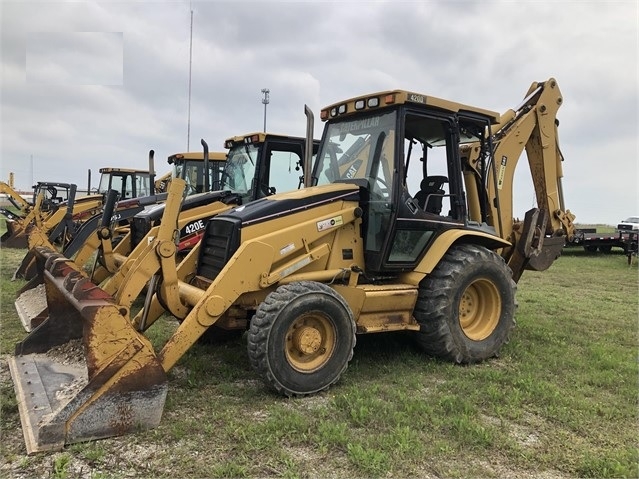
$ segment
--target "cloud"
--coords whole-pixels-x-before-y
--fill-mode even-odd
[[[636,213],[637,205],[637,2],[546,2],[524,1],[455,2],[445,1],[417,2],[352,1],[336,2],[188,2],[144,1],[86,3],[41,1],[0,3],[2,57],[0,179],[15,171],[18,186],[26,188],[31,182],[30,159],[33,155],[33,181],[44,178],[85,184],[86,169],[107,166],[146,167],[148,149],[155,148],[158,172],[169,171],[162,158],[187,148],[187,130],[190,149],[200,149],[199,138],[206,138],[212,150],[220,150],[226,137],[263,129],[262,88],[269,88],[271,100],[267,107],[267,130],[302,136],[305,128],[304,103],[316,112],[315,136],[321,135],[320,108],[341,99],[387,89],[403,88],[501,112],[518,104],[532,82],[556,77],[565,99],[559,112],[561,145],[566,158],[564,186],[566,201],[580,221],[616,223],[620,217]],[[189,131],[189,39],[192,7],[193,35]],[[531,195],[522,187],[520,203],[527,208]],[[592,191],[610,200],[593,202]]]
[[[122,85],[123,60],[123,42],[122,33],[94,32],[38,32],[29,34],[27,40],[26,71],[27,83],[67,84]]]

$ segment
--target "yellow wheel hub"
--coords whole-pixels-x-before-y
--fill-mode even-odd
[[[286,335],[286,357],[290,365],[298,371],[307,373],[312,372],[322,367],[330,358],[335,348],[336,338],[334,327],[327,317],[314,313],[301,316],[292,323]]]
[[[485,279],[478,279],[469,285],[463,293],[461,299],[459,306],[459,319],[461,327],[465,335],[472,340],[479,341],[487,338],[494,331],[498,324],[501,313],[501,297],[497,288],[493,282]]]

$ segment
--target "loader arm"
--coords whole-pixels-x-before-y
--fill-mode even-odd
[[[28,246],[28,238],[29,232],[35,227],[42,225],[41,208],[44,196],[41,192],[35,199],[35,204],[27,209],[25,216],[6,220],[6,226],[7,230],[0,239],[0,243],[2,247],[22,249]]]
[[[8,184],[4,182],[0,182],[0,193],[6,194],[9,200],[16,208],[25,212],[31,209],[32,205],[27,201]]]
[[[207,289],[200,289],[188,283],[178,282],[180,298],[190,306],[191,310],[157,356],[165,371],[169,371],[206,330],[212,326],[236,303],[242,303],[245,295],[248,303],[254,302],[256,297],[262,297],[287,278],[295,275],[297,281],[307,275],[328,281],[339,272],[347,276],[351,273],[349,268],[334,270],[326,267],[332,252],[336,234],[346,226],[360,220],[362,213],[358,203],[342,201],[318,209],[314,215],[298,215],[305,220],[263,235],[258,235],[242,243]],[[321,229],[317,225],[339,216],[343,222],[331,228]]]
[[[114,296],[116,301],[119,305],[129,307],[143,289],[147,282],[163,267],[169,271],[175,268],[176,239],[175,234],[182,197],[186,184],[184,180],[177,178],[171,182],[168,194],[165,211],[161,225],[154,232],[152,241],[144,242],[138,244],[121,266],[117,270],[114,275],[105,282],[102,287],[106,293]]]

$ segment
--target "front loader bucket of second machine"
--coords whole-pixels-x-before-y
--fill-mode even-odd
[[[7,248],[23,249],[28,247],[28,238],[26,225],[22,224],[22,220],[5,220],[7,230],[0,238],[0,246]]]
[[[55,247],[49,240],[48,236],[38,227],[33,226],[28,229],[28,235],[27,246],[29,249],[14,273],[12,280],[23,279],[30,280],[38,275],[36,247],[44,247],[48,248],[52,251],[56,251]]]
[[[27,452],[59,450],[67,444],[119,435],[157,426],[161,418],[168,386],[166,375],[149,341],[132,327],[128,312],[117,306],[109,295],[89,281],[68,259],[41,250],[43,257],[51,256],[44,272],[48,311],[48,317],[21,342],[16,345],[15,356],[9,358],[9,365],[16,394]]]

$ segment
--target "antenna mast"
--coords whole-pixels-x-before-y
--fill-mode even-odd
[[[193,14],[192,5],[191,3],[190,16],[190,35],[189,58],[189,69],[188,92],[188,110],[187,133],[187,152],[190,151],[190,134],[191,112],[191,98],[192,76],[192,54],[193,32]]]
[[[261,90],[261,91],[263,95],[262,102],[264,105],[264,118],[263,131],[266,132],[266,111],[267,105],[269,102],[269,96],[270,90],[265,88]]]

